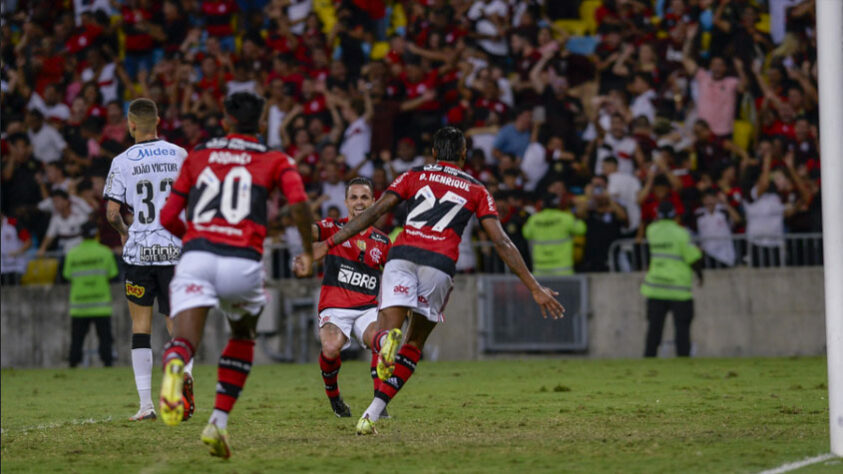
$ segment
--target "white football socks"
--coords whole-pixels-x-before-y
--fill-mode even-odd
[[[132,363],[136,385],[140,401],[140,405],[141,409],[153,408],[151,396],[151,374],[153,365],[152,348],[139,348],[131,350]]]
[[[228,413],[217,409],[214,409],[210,418],[209,423],[215,425],[221,429],[226,429],[227,425]]]
[[[364,413],[364,417],[368,415],[369,420],[373,422],[377,421],[380,417],[382,413],[386,406],[386,402],[382,399],[375,397],[369,406]]]

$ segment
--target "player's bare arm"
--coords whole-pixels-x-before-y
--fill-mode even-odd
[[[302,243],[304,252],[299,257],[300,265],[296,265],[296,272],[298,277],[306,277],[312,275],[313,253],[313,238],[315,226],[313,222],[312,214],[307,201],[303,201],[292,205],[291,210],[293,218],[296,224],[302,239]]]
[[[507,265],[521,280],[530,291],[536,303],[540,306],[543,317],[547,319],[548,313],[555,319],[563,317],[565,309],[556,299],[559,293],[541,286],[530,272],[527,266],[516,247],[505,233],[497,218],[486,218],[481,220],[481,225],[493,243],[498,254]]]
[[[106,218],[110,225],[120,234],[122,243],[125,244],[128,234],[128,227],[121,216],[120,209],[121,205],[114,201],[109,200],[107,203],[106,212]]]
[[[328,241],[318,242],[313,245],[313,256],[316,261],[322,260],[331,247],[341,244],[350,238],[366,229],[375,223],[379,217],[393,209],[396,205],[400,203],[400,198],[396,195],[392,193],[384,193],[378,201],[360,215],[352,219],[338,232],[331,237]]]

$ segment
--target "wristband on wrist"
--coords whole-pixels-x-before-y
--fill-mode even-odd
[[[335,241],[334,242],[334,237],[333,235],[327,239],[327,246],[329,250],[333,248],[337,245]]]

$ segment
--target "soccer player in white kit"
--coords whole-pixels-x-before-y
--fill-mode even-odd
[[[154,300],[158,300],[159,313],[169,317],[169,284],[181,252],[182,245],[180,240],[161,226],[159,215],[188,153],[182,148],[157,137],[158,111],[154,101],[142,98],[131,102],[127,115],[128,129],[135,141],[134,145],[113,159],[104,192],[107,202],[107,220],[120,233],[123,244],[123,259],[126,264],[125,290],[132,322],[132,362],[140,404],[139,412],[128,419],[135,421],[157,418],[151,396],[151,374],[153,363],[151,344],[151,325]],[[188,369],[185,376],[186,420],[193,411],[192,378]],[[123,203],[129,207],[134,217],[130,226],[123,221],[120,210]],[[166,317],[166,323],[171,333],[171,321]]]

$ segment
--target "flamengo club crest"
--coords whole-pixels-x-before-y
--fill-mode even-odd
[[[374,247],[369,251],[369,255],[374,264],[379,264],[382,257],[382,252],[379,248],[375,247]]]

